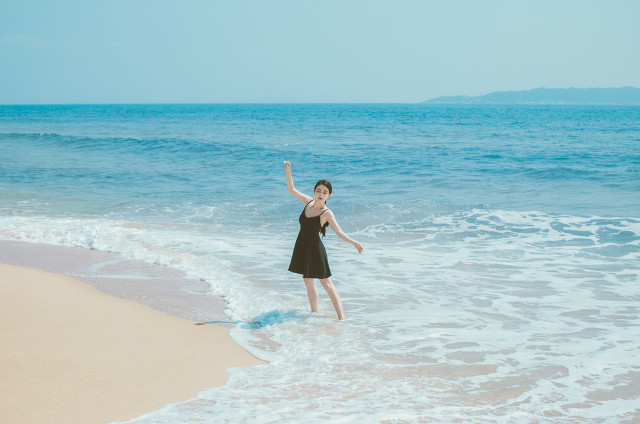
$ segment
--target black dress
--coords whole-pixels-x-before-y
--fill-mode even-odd
[[[303,210],[299,218],[300,226],[300,231],[297,238],[288,270],[295,273],[302,274],[304,278],[315,278],[322,279],[330,277],[331,273],[325,248],[320,238],[319,232],[321,228],[320,221],[320,217],[326,210],[319,215],[312,217],[307,217],[305,213],[309,201]]]

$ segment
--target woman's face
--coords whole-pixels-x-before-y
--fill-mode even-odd
[[[321,184],[316,187],[314,191],[315,199],[318,201],[322,202],[326,202],[326,200],[332,196],[332,195],[327,187]]]

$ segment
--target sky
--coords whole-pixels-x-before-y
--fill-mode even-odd
[[[0,104],[119,103],[243,103],[266,102],[340,103],[413,103],[444,95],[481,95],[496,91],[547,88],[640,86],[640,1],[636,0],[305,0],[75,0],[0,0]]]

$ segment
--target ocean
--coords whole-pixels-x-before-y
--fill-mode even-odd
[[[196,399],[170,405],[130,421],[137,424],[202,422],[257,423],[633,423],[640,418],[640,106],[485,106],[406,104],[182,104],[178,105],[90,105],[0,106],[0,240],[90,248],[162,266],[206,283],[212,293],[224,297],[232,338],[269,365],[231,369],[227,385],[202,391]],[[328,229],[325,241],[335,285],[341,293],[347,320],[340,322],[319,283],[321,313],[311,315],[302,278],[287,271],[303,205],[287,192],[283,160],[291,161],[295,187],[310,195],[317,180],[328,179],[335,193],[328,203],[344,231],[366,247],[362,255]]]

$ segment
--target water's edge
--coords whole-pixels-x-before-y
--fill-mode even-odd
[[[179,318],[195,322],[213,322],[220,326],[229,327],[223,323],[230,320],[224,312],[227,304],[223,298],[212,294],[208,283],[203,281],[186,277],[183,272],[168,267],[126,258],[114,253],[95,250],[78,247],[0,240],[0,262],[8,264],[29,267],[52,273],[63,274],[88,284],[109,295],[139,303],[157,311]]]

